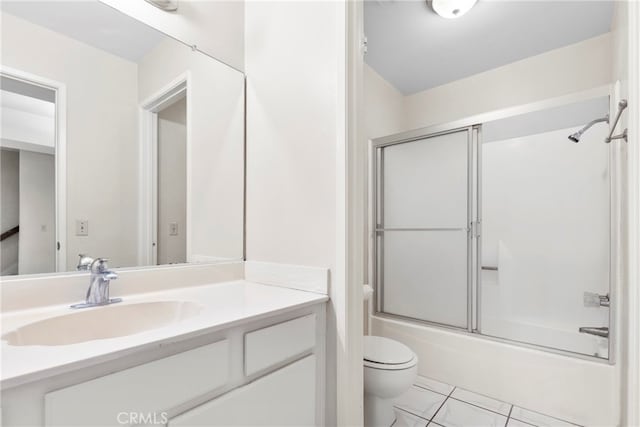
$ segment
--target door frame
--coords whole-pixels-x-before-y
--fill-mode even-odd
[[[139,107],[140,137],[140,148],[139,189],[140,193],[138,222],[139,226],[138,247],[138,259],[139,265],[157,265],[158,193],[158,183],[157,156],[158,136],[157,129],[159,112],[186,97],[186,225],[185,229],[186,249],[186,262],[190,262],[191,256],[191,196],[191,122],[191,75],[188,71],[180,75],[142,102]]]
[[[67,124],[66,120],[67,106],[67,89],[64,83],[10,67],[0,65],[0,75],[29,84],[45,88],[55,92],[55,144],[54,148],[55,160],[54,186],[55,200],[55,238],[56,242],[55,259],[56,272],[67,272],[67,202],[66,198],[67,162],[66,150],[67,140]]]
[[[626,313],[620,319],[624,329],[624,344],[622,361],[623,367],[621,372],[623,393],[622,402],[622,425],[640,426],[640,267],[640,149],[638,145],[640,141],[640,74],[640,3],[631,0],[628,4],[628,44],[627,48],[628,62],[628,96],[629,106],[627,126],[629,134],[627,147],[628,153],[626,182],[628,191],[627,205],[623,212],[627,215],[628,236],[624,247],[627,251],[627,265],[625,271],[624,289],[621,294],[627,301]]]

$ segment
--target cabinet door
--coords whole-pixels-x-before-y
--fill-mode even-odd
[[[168,427],[189,426],[307,426],[316,425],[316,356],[311,355],[243,387],[234,390],[222,396],[184,413],[177,417],[170,420]]]
[[[316,346],[316,316],[312,314],[253,331],[245,334],[245,375],[250,376],[285,361],[299,358],[303,353],[312,349]]]
[[[45,426],[116,426],[126,424],[136,424],[149,423],[166,422],[164,410],[186,402],[222,386],[227,383],[229,374],[229,344],[227,340],[218,342],[141,365],[49,393],[45,394]]]

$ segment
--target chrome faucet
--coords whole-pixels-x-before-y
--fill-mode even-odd
[[[86,302],[72,305],[71,308],[85,308],[106,305],[114,303],[121,302],[122,298],[109,298],[109,287],[110,281],[118,278],[117,272],[109,270],[107,264],[108,260],[103,258],[97,258],[92,261],[89,267],[91,273],[90,282],[85,301]]]

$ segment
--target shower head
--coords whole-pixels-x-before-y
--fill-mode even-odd
[[[567,138],[576,143],[578,143],[580,140],[580,138],[582,134],[582,132],[577,132],[571,135]]]
[[[586,125],[581,129],[567,137],[567,138],[575,143],[578,143],[583,133],[587,131],[590,128],[597,123],[601,122],[605,122],[609,123],[609,116],[608,113],[605,117],[593,120]]]

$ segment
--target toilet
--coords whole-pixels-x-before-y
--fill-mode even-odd
[[[418,359],[416,355],[410,348],[399,342],[388,338],[376,336],[364,336],[364,350],[363,355],[364,373],[364,426],[369,427],[390,427],[396,419],[392,401],[409,389],[417,377],[417,365]]]

